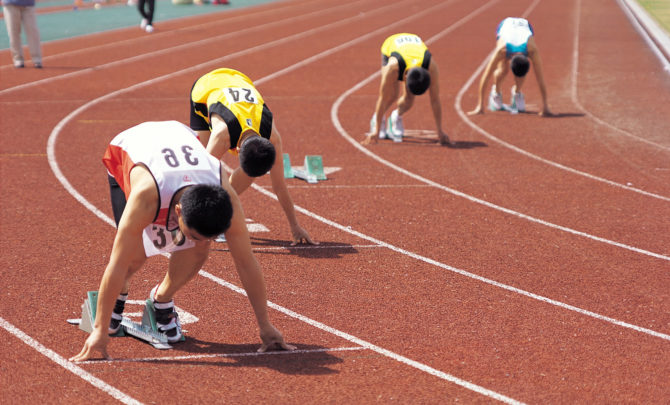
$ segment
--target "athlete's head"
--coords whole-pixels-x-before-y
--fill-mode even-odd
[[[408,89],[412,94],[417,95],[422,95],[430,86],[431,80],[429,72],[425,69],[420,67],[416,67],[410,69],[407,74],[406,83]]]
[[[245,173],[251,177],[258,177],[267,173],[272,167],[274,163],[276,155],[275,149],[270,141],[257,135],[247,137],[240,146],[239,155],[240,166]]]
[[[530,67],[530,64],[528,59],[525,55],[521,54],[515,54],[512,58],[510,63],[510,67],[514,75],[518,77],[524,77],[527,73]]]
[[[232,204],[228,194],[220,185],[202,184],[187,187],[181,197],[179,203],[181,210],[181,217],[184,224],[191,230],[206,238],[210,238],[218,235],[224,232],[230,227],[233,210]]]

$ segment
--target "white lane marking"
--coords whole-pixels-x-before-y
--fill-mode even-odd
[[[55,145],[60,132],[67,122],[79,113],[100,102],[125,92],[150,85],[159,81],[218,61],[211,61],[191,68],[185,69],[177,73],[169,74],[122,89],[113,92],[93,100],[74,110],[59,122],[51,133],[47,146],[49,158],[49,163],[54,173],[66,190],[87,208],[91,207],[94,214],[112,225],[111,219],[106,217],[103,213],[91,204],[72,187],[59,168],[55,156]],[[414,367],[427,367],[423,370],[486,396],[510,403],[520,403],[515,400],[471,383],[421,364],[412,360],[401,357],[405,363]],[[220,58],[219,61],[232,57],[269,47],[273,45],[285,42],[308,33],[318,31],[327,26],[323,26],[318,29],[306,31],[300,34],[274,41]],[[433,9],[449,4],[449,2],[444,2],[404,20],[416,18],[421,14],[429,12]],[[486,6],[480,7],[480,12],[500,0],[496,0]],[[328,51],[318,54],[322,57],[331,53]],[[393,353],[384,349],[378,348],[384,352]],[[310,62],[317,59],[309,58]],[[393,24],[400,24],[401,20]],[[332,27],[340,24],[331,24]]]
[[[398,361],[402,361],[406,364],[422,369],[431,374],[448,380],[483,394],[509,403],[517,403],[517,401],[510,399],[499,394],[482,388],[466,381],[463,381],[455,377],[421,364],[412,360],[405,358],[401,356]],[[166,75],[153,80],[149,83],[143,83],[142,86],[138,85],[132,86],[129,88],[115,92],[92,101],[85,106],[80,107],[78,110],[74,111],[60,122],[58,126],[52,132],[52,136],[50,136],[48,149],[50,152],[50,157],[49,161],[53,168],[58,168],[55,158],[53,147],[55,144],[58,134],[69,119],[77,113],[92,105],[105,99],[129,90],[145,86],[150,84],[156,81],[164,79],[173,75]],[[68,181],[62,176],[62,172],[58,170],[54,172],[64,186],[75,198],[80,199],[75,195],[79,195],[83,201],[87,201],[75,190],[70,186]],[[387,355],[395,355],[397,354],[387,351],[386,349],[378,348],[380,353]],[[276,198],[277,197],[261,188],[255,188],[258,190]],[[311,216],[316,214],[310,213],[300,207],[301,212],[306,213]],[[488,6],[485,6],[479,9],[481,11]],[[107,223],[112,221],[108,218],[107,218]],[[349,228],[348,232],[355,232]],[[237,287],[235,287],[236,291],[241,290]],[[83,204],[88,207],[91,204]],[[292,312],[290,312],[297,316],[301,316]],[[332,222],[324,219],[323,220],[327,221],[333,224]],[[322,324],[325,328],[330,328]],[[414,255],[410,254],[410,256],[417,257]],[[386,246],[390,246],[392,245],[384,244]],[[276,304],[272,304],[274,308]],[[424,369],[421,367],[427,367]],[[357,339],[352,336],[350,337]]]
[[[222,41],[231,37],[246,34],[258,30],[265,30],[274,26],[284,25],[288,22],[314,17],[323,14],[332,13],[333,10],[341,8],[348,8],[353,5],[349,3],[292,17],[258,26],[254,26],[239,31],[231,32],[216,36],[163,49],[156,51],[145,53],[132,57],[118,60],[104,64],[82,69],[77,71],[34,81],[22,84],[6,89],[0,90],[0,95],[30,87],[43,85],[51,82],[105,69],[167,54],[172,54],[179,50],[188,49],[192,49],[194,46],[211,44],[214,41]],[[348,22],[348,19],[333,23],[327,24],[315,29],[310,30],[274,41],[242,51],[227,55],[227,56],[202,63],[193,67],[184,69],[177,73],[189,72],[211,64],[216,64],[235,55],[237,56],[248,53],[249,50],[259,50],[271,44],[273,45],[299,38],[302,34],[316,32]],[[161,79],[174,76],[169,74],[158,78]],[[362,18],[360,15],[350,19]],[[367,0],[358,0],[361,2]],[[395,7],[393,5],[386,7]]]
[[[46,347],[33,338],[14,326],[0,316],[0,326],[16,337],[21,341],[52,361],[102,391],[108,394],[117,400],[125,404],[137,405],[142,403],[89,373],[52,350]]]
[[[485,396],[510,404],[521,404],[521,402],[454,376],[433,368],[425,364],[415,361],[396,353],[378,346],[359,338],[331,327],[281,306],[268,301],[268,306],[276,310],[310,325],[356,344],[365,348],[434,376],[453,383]],[[246,296],[246,292],[241,288],[203,270],[200,270],[199,274],[222,286],[226,287],[242,295]]]
[[[578,76],[579,54],[579,42],[580,44],[579,34],[581,23],[581,0],[577,0],[577,3],[575,15],[575,30],[573,36],[573,52],[571,98],[574,104],[587,116],[599,124],[617,132],[623,135],[654,146],[661,149],[670,150],[670,146],[666,146],[638,136],[617,127],[605,121],[594,115],[589,111],[585,109],[579,100],[578,93]]]
[[[645,255],[663,260],[670,261],[670,256],[653,252],[579,231],[574,229],[559,225],[506,208],[464,193],[435,182],[407,170],[379,156],[363,146],[346,131],[340,122],[338,117],[339,107],[347,97],[366,85],[378,76],[380,72],[376,72],[344,92],[335,102],[331,109],[331,121],[342,137],[357,149],[374,160],[407,176],[434,187],[476,203],[547,227],[565,232]],[[566,170],[597,179],[596,177],[540,158],[503,141],[491,135],[471,122],[460,108],[460,98],[466,89],[483,68],[487,60],[485,60],[478,70],[472,75],[457,97],[456,106],[461,117],[474,129],[488,137],[518,152]],[[437,39],[447,33],[450,28],[432,37],[426,42]],[[624,188],[633,189],[613,182],[611,183]],[[668,197],[656,196],[669,201]],[[539,0],[536,0],[531,7],[537,4]]]
[[[315,349],[299,349],[291,351],[282,350],[280,351],[271,351],[262,353],[256,352],[232,353],[217,353],[190,355],[140,358],[131,358],[123,359],[121,358],[105,360],[96,360],[80,362],[79,364],[123,363],[161,362],[204,359],[215,358],[228,358],[257,357],[283,355],[310,354],[319,353],[350,351],[355,351],[366,350],[362,347],[359,346],[355,347],[343,347]]]
[[[553,161],[548,160],[515,146],[496,137],[475,124],[463,110],[461,106],[462,97],[475,80],[481,73],[492,54],[489,54],[457,94],[454,106],[462,120],[473,129],[487,138],[496,142],[505,147],[530,158],[565,171],[616,187],[665,201],[670,201],[670,197],[660,195],[619,183],[572,168]]]

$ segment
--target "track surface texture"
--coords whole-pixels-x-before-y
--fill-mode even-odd
[[[161,23],[151,36],[134,27],[44,44],[45,69],[12,69],[8,50],[0,52],[2,139],[0,146],[1,231],[0,322],[0,398],[13,403],[413,403],[665,403],[670,394],[670,77],[616,0],[353,0],[288,0]],[[256,256],[265,271],[272,321],[299,350],[258,355],[258,328],[224,243],[216,243],[200,275],[176,295],[176,305],[198,319],[185,325],[187,340],[164,352],[129,337],[110,340],[111,361],[67,362],[82,346],[87,335],[65,320],[79,317],[86,291],[97,289],[114,237],[106,174],[100,160],[106,144],[119,132],[143,121],[168,120],[188,121],[188,92],[196,77],[217,67],[234,67],[253,79],[269,105],[294,166],[299,166],[305,155],[321,155],[330,174],[318,184],[287,180],[302,224],[321,245],[291,247],[289,227],[265,177],[241,196]],[[438,144],[427,95],[404,117],[408,135],[403,143],[384,141],[362,148],[379,87],[379,49],[384,38],[399,31],[420,34],[439,63],[444,128],[456,145],[444,148]],[[506,16],[526,16],[532,23],[545,67],[550,106],[556,117],[500,112],[471,117],[481,69],[494,44],[496,25]],[[167,258],[155,257],[132,280],[130,300],[143,300],[164,274]],[[531,113],[542,105],[532,68],[524,88]],[[502,90],[507,100],[512,80],[508,76]]]

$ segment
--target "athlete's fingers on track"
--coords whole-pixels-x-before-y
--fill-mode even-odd
[[[291,351],[296,350],[296,346],[288,344],[282,341],[277,341],[267,344],[262,344],[261,347],[256,351],[263,354],[269,350],[280,349]]]

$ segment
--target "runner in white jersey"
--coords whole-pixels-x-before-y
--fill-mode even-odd
[[[149,122],[141,124],[122,132],[113,139],[107,149],[103,162],[108,169],[109,174],[116,180],[127,199],[131,191],[130,170],[140,163],[150,172],[154,179],[159,193],[160,207],[152,224],[146,227],[143,234],[143,240],[146,257],[194,247],[194,242],[183,238],[178,230],[177,218],[174,212],[174,196],[178,191],[187,186],[195,184],[221,184],[221,162],[209,154],[203,152],[195,133],[182,124],[175,121]],[[118,222],[121,212],[114,212]],[[190,136],[184,137],[185,132]]]
[[[281,333],[273,326],[268,317],[266,288],[262,271],[253,254],[242,208],[238,197],[221,171],[221,164],[205,150],[192,130],[177,121],[144,123],[123,132],[113,139],[106,152],[103,161],[108,170],[114,215],[117,222],[117,231],[110,257],[99,287],[95,322],[92,331],[80,353],[72,357],[72,361],[85,361],[99,352],[106,358],[109,335],[119,323],[128,291],[128,281],[144,264],[149,255],[171,251],[167,273],[162,281],[151,290],[150,296],[156,311],[156,319],[159,330],[168,336],[168,341],[172,343],[182,340],[181,330],[173,300],[175,293],[197,274],[207,260],[212,239],[223,232],[228,240],[228,246],[259,325],[262,344],[259,351],[277,348],[291,350],[296,348],[285,343]]]
[[[479,86],[478,101],[476,108],[467,114],[484,114],[484,101],[486,88],[491,75],[495,78],[489,97],[489,107],[490,111],[508,110],[513,113],[526,112],[525,98],[521,90],[525,81],[525,77],[532,63],[542,99],[542,109],[538,113],[542,115],[551,115],[547,100],[547,93],[543,73],[542,63],[534,37],[534,32],[530,23],[526,19],[507,17],[499,24],[496,33],[496,46],[482,76]],[[510,68],[514,75],[515,83],[511,90],[511,101],[509,106],[503,104],[501,85]]]

